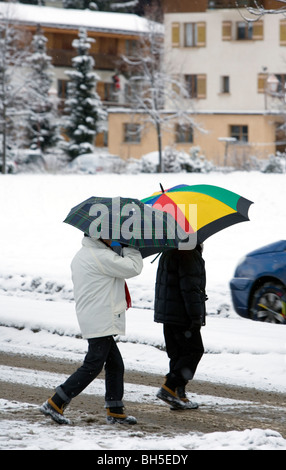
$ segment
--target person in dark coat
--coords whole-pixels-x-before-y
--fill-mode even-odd
[[[187,384],[194,376],[198,365],[204,353],[204,348],[201,335],[201,326],[205,324],[206,277],[205,264],[202,255],[202,247],[198,245],[194,250],[169,250],[163,253],[160,258],[157,272],[155,294],[154,322],[162,323],[167,353],[170,360],[169,365],[169,371],[166,377],[166,381],[157,394],[157,397],[171,405],[172,409],[187,409],[198,408],[197,404],[188,400],[185,393],[185,388]]]

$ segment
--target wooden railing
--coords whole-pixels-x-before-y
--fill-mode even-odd
[[[105,54],[100,53],[96,54],[91,54],[95,61],[95,68],[98,69],[110,70],[114,70],[120,67],[122,60],[119,56],[112,54]],[[72,58],[76,56],[76,52],[74,50],[52,49],[48,49],[47,54],[52,57],[52,65],[57,66],[72,67]]]

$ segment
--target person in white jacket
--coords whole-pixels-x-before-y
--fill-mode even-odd
[[[117,423],[136,424],[136,419],[124,413],[123,397],[124,379],[124,365],[122,357],[114,339],[114,335],[125,335],[126,288],[128,292],[125,280],[140,274],[143,267],[142,257],[139,251],[128,247],[124,247],[121,256],[111,249],[111,240],[96,239],[85,236],[82,241],[82,247],[72,261],[71,266],[77,317],[82,335],[88,342],[88,351],[81,367],[70,376],[63,384],[56,388],[56,393],[40,407],[40,411],[60,424],[69,424],[70,422],[63,414],[65,408],[73,398],[83,391],[98,375],[105,365],[105,382],[106,386],[105,403],[107,410],[107,423]]]

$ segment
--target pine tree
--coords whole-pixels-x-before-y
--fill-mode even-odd
[[[72,160],[83,153],[92,153],[94,140],[97,134],[101,129],[101,123],[106,117],[106,112],[103,110],[101,101],[99,96],[95,90],[99,76],[93,71],[94,63],[94,59],[89,53],[90,46],[94,39],[87,37],[86,29],[80,29],[79,34],[79,39],[75,39],[72,44],[77,51],[77,56],[72,59],[72,65],[75,70],[66,72],[70,79],[68,83],[67,93],[68,95],[65,105],[65,111],[68,116],[65,127],[66,133],[70,140],[66,143],[65,149]]]
[[[10,10],[8,3],[6,13],[3,12],[0,18],[0,145],[0,161],[2,168],[2,173],[5,173],[7,169],[7,159],[9,149],[13,149],[18,142],[19,144],[22,125],[22,119],[26,112],[24,98],[26,86],[26,79],[23,71],[29,51],[24,32],[16,27],[10,20]]]
[[[51,62],[51,57],[46,54],[46,46],[47,40],[39,27],[32,41],[32,53],[28,61],[31,71],[29,75],[28,100],[29,98],[29,111],[27,121],[27,134],[31,148],[38,149],[42,151],[57,144],[60,140],[59,129],[57,122],[57,111],[54,98],[49,95],[53,80],[53,76]]]

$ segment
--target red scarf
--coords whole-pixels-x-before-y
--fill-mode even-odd
[[[132,305],[131,298],[129,290],[126,281],[125,283],[125,294],[127,305],[127,311]]]
[[[127,307],[126,309],[130,308],[132,305],[130,293],[126,282],[125,280],[125,295],[126,299]],[[108,248],[112,249],[113,248],[104,241],[105,240],[100,239]]]

